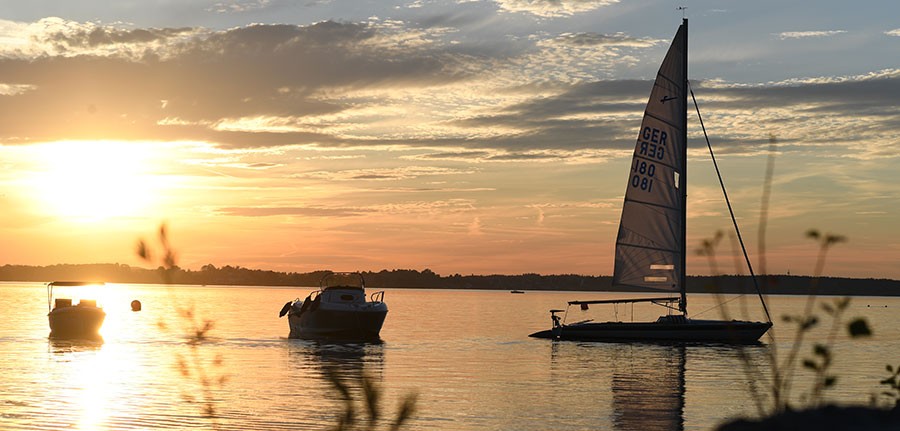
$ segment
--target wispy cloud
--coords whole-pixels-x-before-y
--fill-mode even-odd
[[[270,4],[271,0],[230,0],[228,1],[219,2],[208,8],[206,11],[218,13],[240,13],[265,8]]]
[[[411,160],[452,161],[472,163],[505,162],[524,162],[528,163],[543,162],[558,162],[570,164],[585,163],[601,163],[613,156],[609,151],[597,149],[593,150],[588,149],[571,151],[567,150],[536,150],[526,151],[486,150],[464,150],[408,155],[401,158]]]
[[[584,33],[563,33],[555,39],[558,43],[577,46],[608,46],[627,47],[644,48],[667,42],[668,40],[644,38],[636,38],[620,32],[612,34]]]
[[[219,209],[219,212],[224,215],[251,217],[287,216],[310,217],[347,217],[364,215],[361,210],[345,208],[298,207],[227,207]]]
[[[894,30],[886,31],[885,34],[891,36],[895,36],[900,37],[900,29],[892,29]]]
[[[481,217],[476,216],[468,226],[468,231],[469,235],[476,236],[483,235]]]
[[[325,179],[331,181],[345,181],[360,180],[377,181],[400,180],[412,179],[424,176],[453,175],[470,174],[476,172],[472,170],[434,167],[410,166],[409,167],[387,168],[362,169],[329,171],[316,171],[291,175],[292,178]]]
[[[545,18],[556,17],[571,16],[577,14],[592,11],[604,7],[619,3],[619,0],[557,0],[553,1],[539,0],[495,0],[501,10],[509,12],[518,12],[530,14]]]
[[[790,39],[817,38],[828,37],[846,33],[848,32],[844,30],[829,30],[827,31],[795,31],[778,33],[777,35],[781,40]]]

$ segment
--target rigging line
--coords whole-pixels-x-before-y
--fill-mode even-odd
[[[690,317],[696,317],[715,309],[725,307],[723,306],[727,304],[728,303],[746,296],[746,294],[741,294],[737,296],[727,300],[721,303],[711,307],[699,313],[695,314],[694,314]]]
[[[699,106],[694,95],[693,90],[688,80],[688,86],[698,117],[708,147],[710,152],[711,158],[717,174],[735,230],[738,239],[742,249],[749,272],[755,288],[760,299],[768,322],[772,322],[769,311],[761,291],[745,246],[729,199],[725,187],[724,182],[715,158],[713,150],[700,113]]]

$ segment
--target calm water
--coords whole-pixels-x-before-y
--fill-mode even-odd
[[[337,368],[349,386],[359,389],[361,375],[370,375],[383,389],[383,411],[391,416],[404,395],[417,392],[419,411],[408,429],[495,430],[672,429],[709,429],[725,418],[755,412],[737,349],[721,346],[671,346],[557,342],[527,338],[527,334],[550,326],[548,309],[564,306],[566,300],[610,298],[610,294],[529,292],[523,295],[500,292],[391,289],[385,298],[390,310],[382,335],[384,343],[375,345],[333,345],[287,339],[287,321],[276,316],[284,302],[307,293],[311,289],[108,285],[100,301],[109,315],[103,329],[104,342],[75,344],[48,341],[46,289],[38,283],[0,283],[0,429],[68,429],[91,430],[148,429],[324,429],[334,425],[343,405],[323,373],[329,367]],[[835,369],[840,378],[829,399],[863,403],[877,390],[886,363],[898,363],[900,348],[900,298],[854,298],[848,316],[867,316],[877,335],[861,342],[838,336]],[[805,297],[777,297],[770,299],[774,317],[801,311]],[[210,340],[194,347],[186,342],[190,329],[207,319],[215,321]],[[692,295],[690,306],[694,315],[717,303],[711,296]],[[624,306],[589,317],[632,319],[632,308]],[[778,351],[787,350],[792,333],[776,322]],[[633,307],[638,319],[654,318],[663,309],[640,305]],[[752,362],[763,364],[769,345],[746,349]],[[807,374],[800,370],[794,387],[797,394],[809,389]],[[141,300],[144,310],[134,314],[128,306],[133,299]],[[741,299],[728,304],[733,313],[740,317]],[[752,297],[746,300],[749,309],[756,312],[759,307]],[[580,320],[582,311],[573,311],[568,320]],[[698,317],[719,318],[717,309]],[[191,318],[175,310],[194,310]]]

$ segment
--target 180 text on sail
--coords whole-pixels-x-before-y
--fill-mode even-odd
[[[667,136],[666,132],[655,128],[645,127],[641,132],[641,139],[638,151],[638,155],[653,159],[662,160],[664,156]],[[631,180],[632,187],[639,188],[648,192],[652,191],[653,177],[656,169],[654,163],[649,163],[635,159],[632,171],[636,173]]]

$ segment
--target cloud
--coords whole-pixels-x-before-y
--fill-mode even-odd
[[[468,234],[474,236],[478,236],[483,235],[482,227],[482,223],[480,217],[476,216],[468,226]]]
[[[619,0],[557,0],[553,1],[541,0],[495,0],[502,11],[526,13],[545,18],[566,17],[599,9],[608,6],[619,3]]]
[[[248,217],[292,216],[303,217],[346,217],[359,216],[364,214],[361,210],[342,208],[299,207],[227,207],[219,209],[219,212],[225,215]]]
[[[390,203],[348,208],[344,207],[287,206],[283,207],[263,207],[259,206],[237,207],[229,207],[219,208],[218,212],[224,215],[247,217],[266,217],[279,216],[302,217],[320,217],[324,218],[337,217],[355,217],[380,214],[426,214],[439,213],[443,214],[468,212],[473,209],[472,201],[467,199],[451,199],[449,200],[419,201],[399,203]]]
[[[62,51],[68,51],[112,45],[133,44],[149,44],[155,42],[163,42],[181,36],[194,34],[195,30],[190,28],[138,29],[120,29],[113,27],[107,27],[86,25],[78,28],[68,28],[64,30],[58,30],[48,33],[43,40],[56,46]]]
[[[572,151],[562,150],[535,150],[519,152],[504,150],[486,150],[464,150],[417,154],[401,157],[408,160],[445,161],[451,161],[471,163],[504,162],[526,162],[530,163],[539,162],[558,162],[571,164],[578,163],[594,163],[603,162],[609,158],[611,154],[601,150],[576,150]]]
[[[621,32],[612,34],[584,33],[563,33],[554,40],[561,44],[577,46],[609,46],[622,47],[645,48],[654,46],[658,44],[667,42],[666,40],[645,38],[635,38]]]
[[[895,36],[900,37],[900,29],[892,29],[894,30],[886,31],[885,34],[891,36]]]
[[[137,28],[70,21],[55,17],[48,17],[32,23],[23,23],[0,20],[0,57],[24,60],[51,57],[72,57],[84,55],[125,58],[137,61],[146,55],[157,55],[163,50],[208,33],[204,28]]]
[[[10,41],[0,59],[0,143],[22,143],[68,139],[105,139],[207,142],[226,149],[272,148],[295,146],[324,149],[419,149],[401,156],[407,160],[483,163],[559,162],[568,163],[599,163],[630,151],[652,83],[648,80],[614,79],[612,71],[648,61],[640,59],[662,41],[619,34],[584,33],[540,34],[513,42],[449,44],[447,25],[485,24],[465,9],[460,14],[422,20],[415,29],[409,23],[372,19],[370,23],[321,22],[313,25],[252,25],[217,31],[199,28],[139,29],[46,19],[42,25],[0,22],[0,37]],[[807,152],[811,145],[832,145],[841,157],[893,157],[892,134],[900,122],[893,94],[900,92],[900,70],[888,70],[857,76],[806,78],[750,85],[713,81],[694,82],[702,108],[709,114],[723,153],[755,155],[767,145],[769,132],[778,135],[784,151]],[[399,180],[450,172],[404,171],[389,167],[297,175],[340,180]],[[239,160],[232,167],[259,169],[275,167]]]
[[[259,9],[264,9],[270,4],[271,0],[230,0],[228,1],[219,2],[206,9],[210,12],[221,13],[237,13],[246,12]]]
[[[36,89],[36,87],[32,85],[12,84],[4,84],[0,83],[0,95],[5,96],[13,96],[17,95]]]
[[[471,174],[475,171],[473,170],[433,167],[409,166],[410,167],[359,169],[332,171],[316,171],[292,175],[291,178],[316,179],[323,179],[331,181],[343,181],[362,180],[379,181],[412,179],[424,176],[453,175]]]
[[[843,30],[830,30],[828,31],[800,31],[786,32],[778,33],[777,35],[781,40],[790,39],[817,38],[835,36],[835,35],[847,33],[847,31]]]
[[[215,32],[185,29],[126,30],[55,20],[28,45],[0,59],[0,82],[17,97],[0,99],[0,108],[9,127],[6,136],[31,141],[61,138],[90,139],[132,139],[137,136],[163,140],[202,140],[244,146],[326,143],[336,141],[334,136],[319,133],[301,120],[317,116],[336,114],[354,105],[340,95],[361,89],[413,88],[443,85],[466,78],[467,72],[458,66],[468,63],[466,56],[435,47],[421,31],[393,31],[362,24],[323,22],[308,26],[282,25],[254,25]]]

